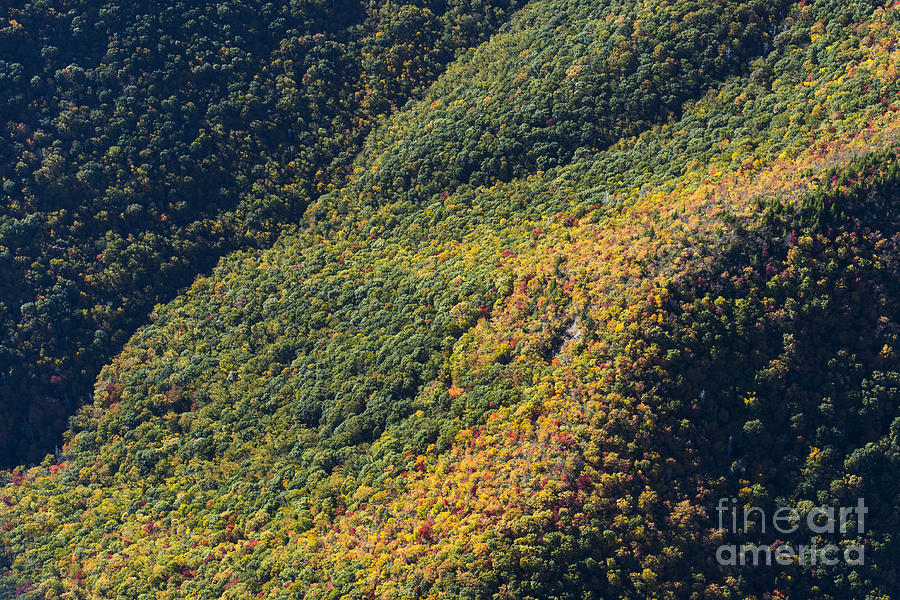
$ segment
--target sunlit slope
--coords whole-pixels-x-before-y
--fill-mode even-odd
[[[32,597],[410,597],[515,598],[801,596],[834,598],[890,597],[896,588],[897,397],[897,162],[890,150],[898,142],[897,11],[816,3],[790,11],[769,52],[749,73],[715,84],[666,123],[605,147],[590,146],[542,172],[523,161],[521,177],[484,186],[450,173],[441,188],[413,198],[408,178],[379,190],[370,185],[414,134],[416,114],[462,119],[431,99],[408,108],[409,135],[387,130],[371,138],[352,184],[324,196],[307,214],[309,231],[281,238],[270,250],[232,255],[178,299],[163,307],[98,378],[94,405],[79,413],[62,459],[10,476],[1,505],[8,590]],[[871,501],[870,568],[854,574],[845,567],[744,572],[715,564],[714,508],[718,498],[732,493],[748,503],[844,503],[861,494]],[[463,60],[433,89],[452,85],[455,72],[479,66]]]
[[[380,129],[368,140],[371,151],[365,155],[351,200],[377,204],[394,198],[426,203],[436,193],[452,191],[459,183],[484,184],[505,180],[569,163],[578,150],[598,150],[680,114],[682,103],[700,96],[718,81],[735,74],[751,74],[753,60],[772,46],[791,4],[787,2],[722,2],[716,5],[700,2],[556,1],[531,2],[487,43],[467,53],[429,91],[424,101],[394,116],[392,126]]]

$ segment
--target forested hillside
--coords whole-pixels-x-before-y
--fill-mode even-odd
[[[533,0],[525,5],[435,5],[363,11],[359,20],[343,23],[346,59],[360,78],[324,77],[322,86],[347,86],[348,104],[304,81],[304,111],[333,110],[331,124],[276,107],[259,109],[280,137],[254,134],[251,105],[267,97],[260,82],[283,77],[268,56],[225,87],[248,105],[201,121],[228,134],[195,155],[227,174],[222,190],[196,182],[196,202],[154,234],[168,247],[157,264],[176,256],[185,279],[235,247],[173,300],[157,306],[95,379],[93,399],[72,418],[62,449],[35,466],[0,472],[0,598],[745,598],[890,599],[900,595],[900,186],[900,3]],[[865,547],[865,563],[740,567],[717,563],[716,504],[731,497],[744,506],[796,506],[804,517],[816,507],[868,504],[865,526],[822,536],[820,542]],[[95,210],[73,196],[84,187],[73,159],[74,180],[56,195],[37,194],[39,181],[12,179],[10,224],[30,220],[26,203],[71,196],[67,215]],[[148,304],[114,325],[121,336],[178,283],[173,275],[149,291],[122,280],[80,300],[93,307],[138,293]],[[95,193],[128,185],[141,211],[153,212],[154,194],[119,177],[110,159]],[[8,363],[36,378],[57,375],[27,356],[28,342]],[[752,527],[727,542],[777,545],[772,532]],[[93,245],[108,225],[65,234]],[[18,339],[38,340],[38,328],[12,320]],[[155,176],[147,179],[172,195],[184,183]],[[117,235],[140,237],[122,214]],[[83,261],[88,273],[105,272],[101,258]],[[90,358],[99,361],[117,346],[112,338]],[[157,282],[160,266],[147,267],[146,280]],[[48,345],[63,339],[43,326]],[[231,2],[209,12],[222,20]],[[799,534],[781,542],[810,543]],[[52,256],[35,244],[34,257]]]
[[[312,0],[285,4],[250,1],[201,6],[183,2],[126,3],[37,1],[4,9],[0,23],[0,208],[0,465],[39,460],[58,439],[66,420],[87,395],[100,367],[117,351],[158,302],[167,300],[230,249],[270,245],[281,230],[298,221],[309,200],[343,179],[347,164],[376,119],[422,92],[457,52],[482,40],[502,22],[516,3],[503,0],[476,7],[465,1],[407,4]]]

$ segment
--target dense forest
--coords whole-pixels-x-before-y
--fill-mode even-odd
[[[146,4],[41,1],[9,8],[0,33],[0,124],[5,142],[0,147],[0,282],[0,390],[0,465],[39,460],[58,438],[71,414],[88,394],[98,371],[158,303],[169,299],[229,250],[270,245],[282,230],[297,222],[310,199],[343,179],[350,160],[377,119],[423,91],[457,53],[485,38],[515,5],[507,2],[472,7],[466,1],[424,5],[320,1],[281,4],[249,1],[199,7],[176,1]]]
[[[5,145],[1,145],[0,279],[2,320],[0,426],[8,469],[0,472],[0,598],[168,598],[888,599],[900,596],[900,64],[900,2],[549,0],[404,4],[226,2],[205,8],[161,2],[145,8],[41,1],[10,10],[0,35]],[[808,531],[778,536],[758,523],[725,534],[716,524],[716,505],[723,497],[768,511],[791,505],[801,514],[866,502],[868,517],[812,542],[865,549],[865,564],[726,565],[716,560],[721,544],[810,544]]]

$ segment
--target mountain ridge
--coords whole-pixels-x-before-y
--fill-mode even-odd
[[[898,186],[897,5],[854,7],[817,2],[795,6],[781,43],[749,72],[719,81],[674,118],[604,148],[573,149],[568,163],[480,183],[455,174],[422,196],[408,180],[380,182],[370,169],[311,203],[302,229],[282,236],[268,249],[234,253],[156,313],[97,378],[93,403],[76,414],[61,457],[9,473],[0,514],[7,567],[2,582],[23,597],[374,597],[561,598],[890,597],[896,592],[897,380],[896,202]],[[840,544],[863,543],[868,550],[866,570],[837,566],[739,569],[716,564],[715,500],[733,494],[747,504],[844,505],[861,493],[872,505],[871,527],[836,538]],[[389,176],[406,142],[378,145],[383,133],[374,131],[356,165],[382,165]],[[442,111],[427,97],[408,111]],[[754,445],[779,451],[776,457],[753,451]],[[416,127],[401,112],[392,123]],[[770,543],[755,530],[744,538]]]

